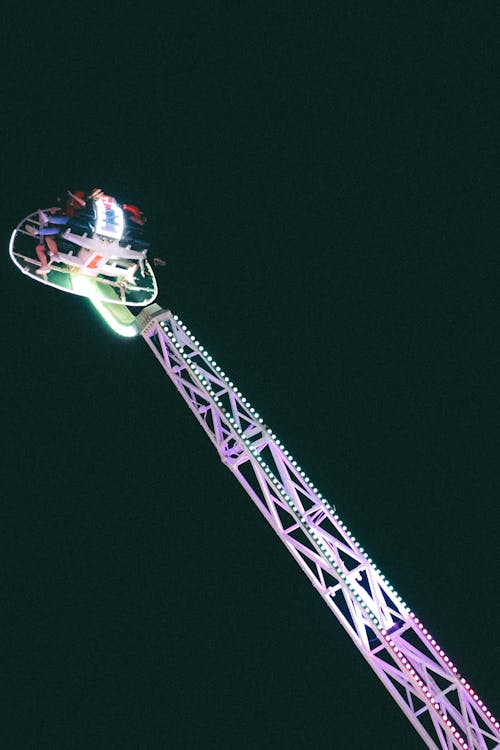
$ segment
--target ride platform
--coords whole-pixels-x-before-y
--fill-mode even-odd
[[[13,261],[23,273],[36,281],[68,293],[88,297],[95,303],[102,303],[107,306],[144,307],[154,301],[158,292],[157,284],[154,272],[146,257],[146,249],[134,249],[119,239],[104,235],[74,232],[70,225],[66,228],[62,225],[57,235],[44,236],[43,231],[46,224],[42,218],[57,215],[58,208],[48,208],[30,214],[21,220],[11,235],[9,252]]]

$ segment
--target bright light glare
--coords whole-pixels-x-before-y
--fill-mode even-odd
[[[109,196],[103,196],[95,201],[97,211],[96,230],[96,234],[119,240],[123,236],[124,222],[123,211],[113,198]]]
[[[118,312],[120,306],[112,305],[106,306],[100,297],[98,292],[92,279],[78,274],[73,274],[72,284],[75,291],[88,297],[100,315],[114,332],[124,337],[134,337],[138,335],[138,331],[133,316],[129,313],[131,319],[129,323],[120,322],[110,310],[109,307],[116,307]]]

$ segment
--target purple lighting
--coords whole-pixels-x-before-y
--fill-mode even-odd
[[[428,746],[440,750],[451,750],[451,746],[471,750],[486,750],[500,741],[488,728],[498,729],[498,724],[430,633],[408,607],[330,504],[321,494],[302,468],[228,377],[176,316],[157,307],[145,321],[142,335],[213,444],[223,462],[240,483],[352,640]],[[492,720],[486,727],[483,718]]]

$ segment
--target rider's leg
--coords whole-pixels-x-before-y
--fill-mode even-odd
[[[56,227],[43,227],[39,229],[36,228],[31,225],[26,225],[25,230],[30,234],[34,236],[38,236],[42,237],[56,235],[60,233],[60,228]]]
[[[49,249],[51,258],[55,258],[56,259],[59,257],[58,252],[58,247],[56,241],[51,237],[46,237],[46,242]]]
[[[45,252],[45,248],[44,244],[38,244],[35,249],[37,256],[41,264],[42,268],[46,268],[47,266],[47,260]]]
[[[58,215],[51,215],[47,217],[49,223],[59,225],[66,225],[69,221],[70,216]]]

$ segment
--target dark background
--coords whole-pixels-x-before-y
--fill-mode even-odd
[[[207,6],[166,4],[163,11],[107,5],[13,11],[3,44],[2,105],[4,290],[3,428],[4,636],[9,748],[351,748],[422,748],[423,743],[230,474],[142,340],[122,340],[108,331],[86,302],[25,280],[6,256],[9,233],[22,217],[64,191],[97,185],[122,200],[139,203],[149,216],[156,254],[166,257],[169,265],[158,273],[161,305],[179,314],[272,426],[397,588],[488,703],[497,711],[499,514],[497,309],[499,213],[498,14],[466,4],[390,3],[375,10],[367,3],[218,4]]]

